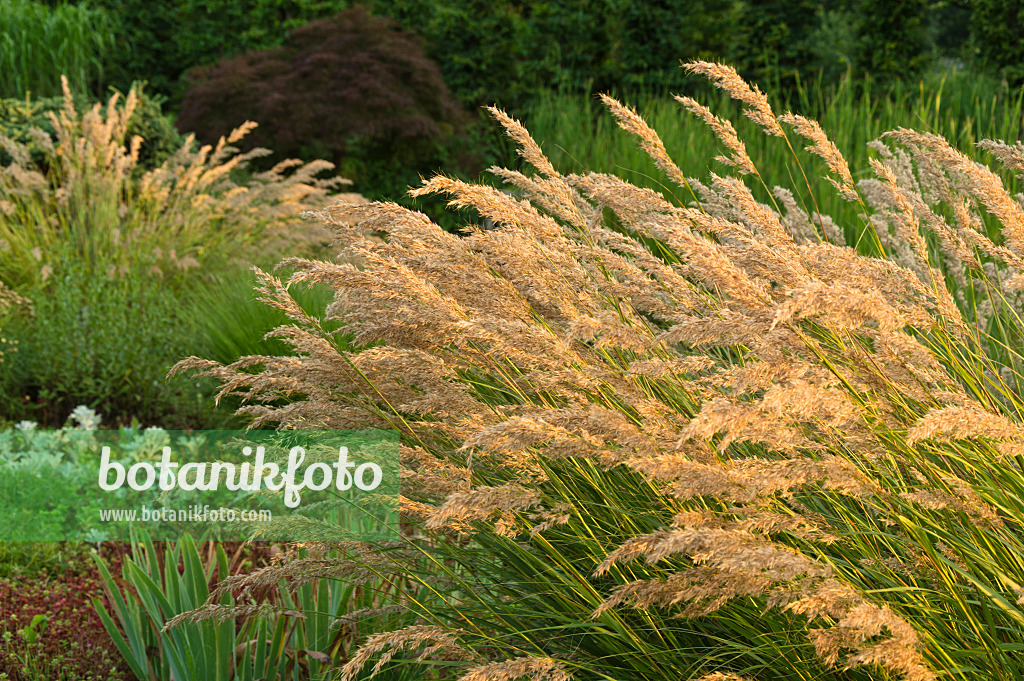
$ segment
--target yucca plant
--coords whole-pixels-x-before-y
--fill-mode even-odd
[[[343,680],[398,664],[429,664],[437,676],[472,681],[515,679],[627,679],[1024,678],[1024,474],[1018,286],[1024,282],[1024,208],[995,173],[934,135],[898,128],[874,144],[873,177],[856,182],[845,160],[817,123],[794,113],[776,115],[764,94],[724,65],[693,61],[686,69],[704,75],[742,104],[745,115],[788,151],[804,145],[825,164],[821,171],[802,161],[783,180],[821,174],[852,209],[850,222],[836,223],[805,197],[812,187],[781,188],[751,160],[733,124],[688,97],[678,101],[715,132],[729,176],[687,177],[639,113],[606,96],[602,100],[676,187],[665,195],[601,173],[561,174],[518,121],[492,109],[537,175],[492,168],[519,196],[438,175],[413,192],[449,194],[453,207],[474,206],[494,227],[447,234],[425,217],[389,203],[329,208],[309,215],[335,229],[342,251],[338,263],[289,258],[290,282],[321,282],[337,291],[322,320],[299,310],[283,282],[263,273],[263,295],[294,319],[277,332],[301,357],[247,357],[227,366],[194,357],[178,365],[220,378],[224,393],[242,393],[256,425],[395,428],[403,434],[403,509],[412,530],[406,545],[364,548],[333,564],[291,562],[287,574],[359,569],[405,574],[414,626],[372,634],[344,666]],[[1011,171],[1024,172],[1024,146],[989,141],[981,145]],[[340,349],[323,323],[343,321],[363,351]]]

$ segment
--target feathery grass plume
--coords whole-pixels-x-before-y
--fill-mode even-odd
[[[1002,140],[982,140],[975,145],[979,148],[989,152],[1005,167],[1013,170],[1019,173],[1024,173],[1024,144],[1018,142],[1012,145],[1008,145]]]
[[[300,211],[322,206],[345,179],[317,177],[332,167],[330,163],[289,161],[240,183],[234,177],[253,159],[268,152],[257,149],[242,155],[232,145],[255,127],[255,123],[245,123],[215,146],[195,147],[191,138],[159,167],[140,175],[136,171],[141,138],[126,139],[128,122],[139,100],[135,88],[123,99],[116,93],[103,105],[97,103],[87,111],[76,112],[67,79],[61,79],[66,101],[62,111],[51,115],[53,138],[38,130],[45,157],[37,167],[25,146],[6,139],[1,140],[13,161],[0,169],[0,189],[7,208],[0,213],[0,237],[8,246],[0,251],[0,263],[14,288],[26,293],[41,283],[43,269],[32,253],[43,253],[42,266],[61,258],[61,243],[73,247],[78,257],[118,271],[137,259],[149,258],[154,272],[166,273],[195,268],[237,256],[259,235],[265,238],[259,249],[264,253],[283,253],[295,249],[306,240],[320,240],[321,230],[295,230],[293,219]],[[331,200],[360,201],[361,196],[336,194]]]
[[[757,170],[747,153],[744,143],[739,138],[732,123],[713,114],[711,110],[689,97],[681,96],[675,96],[676,100],[695,115],[705,121],[719,139],[732,153],[731,157],[720,156],[716,157],[719,162],[734,167],[742,174],[756,174]]]
[[[486,108],[503,128],[508,136],[518,143],[517,153],[523,160],[531,164],[543,175],[548,178],[556,178],[561,176],[543,153],[540,147],[533,139],[523,124],[496,107],[492,106]]]
[[[919,230],[918,219],[908,198],[897,181],[895,172],[890,166],[874,159],[870,159],[871,166],[881,181],[880,185],[883,190],[887,192],[889,201],[893,207],[891,214],[897,228],[897,237],[909,245],[914,258],[913,267],[916,271],[929,273],[930,269],[927,245]]]
[[[906,145],[918,156],[934,157],[938,164],[963,178],[974,197],[999,219],[1008,248],[1019,256],[1024,255],[1024,207],[1017,203],[1005,188],[999,176],[987,167],[975,162],[964,154],[952,148],[946,140],[936,135],[901,128],[888,133],[884,136]]]
[[[622,128],[638,137],[642,148],[654,161],[656,165],[666,173],[673,182],[682,187],[688,188],[686,180],[676,164],[671,160],[660,138],[654,130],[650,128],[634,109],[624,105],[615,99],[605,94],[601,94],[601,100],[615,117]],[[752,164],[748,166],[753,169]]]
[[[457,642],[458,632],[450,632],[441,627],[424,625],[414,625],[398,631],[372,634],[367,641],[343,667],[339,678],[343,681],[353,681],[372,658],[380,652],[380,656],[371,671],[370,678],[375,677],[397,653],[403,651],[412,651],[424,648],[418,655],[417,659],[424,660],[436,655],[454,656],[456,659],[470,657],[466,650]]]
[[[756,86],[751,86],[740,77],[734,68],[726,65],[698,60],[683,64],[683,68],[689,72],[703,75],[714,82],[716,86],[725,91],[733,98],[744,103],[748,107],[744,114],[760,126],[767,134],[782,137],[784,133],[764,93]]]
[[[509,485],[499,488],[486,488],[478,487],[469,492],[461,492],[450,495],[440,507],[431,516],[425,525],[429,529],[436,529],[444,526],[453,520],[457,520],[462,525],[472,519],[487,519],[498,513],[504,526],[512,525],[513,512],[532,509],[539,505],[540,499],[536,493],[520,485]]]
[[[821,240],[811,218],[797,203],[792,191],[783,187],[773,187],[773,194],[785,210],[785,214],[781,218],[786,229],[797,243],[807,243]],[[833,243],[842,243],[842,240],[829,240]]]
[[[495,167],[488,170],[493,173],[531,193],[532,198],[538,199],[538,205],[547,208],[551,206],[554,212],[564,219],[580,227],[592,220],[594,211],[562,177],[553,166],[521,122],[509,116],[498,108],[492,106],[486,108],[512,139],[518,142],[517,153],[541,173],[544,178],[528,178],[521,173]]]
[[[0,314],[8,312],[13,308],[20,308],[27,309],[30,313],[32,309],[31,301],[10,288],[0,281]]]
[[[510,660],[490,663],[473,668],[458,678],[458,681],[513,681],[517,679],[527,679],[531,681],[569,681],[573,675],[564,669],[564,664],[550,658],[520,657]]]
[[[1009,421],[1005,416],[981,409],[977,405],[961,406],[953,405],[931,411],[914,424],[907,434],[908,445],[924,439],[939,441],[978,437],[986,437],[992,439],[1011,439],[1020,440],[1024,434],[1019,424]]]
[[[822,158],[826,163],[831,171],[838,176],[838,180],[830,177],[826,178],[846,200],[853,202],[860,201],[847,161],[835,145],[826,135],[817,122],[792,113],[788,113],[779,117],[779,122],[793,126],[796,132],[812,143],[806,149]]]
[[[424,216],[384,202],[310,212],[337,232],[339,262],[291,259],[288,282],[265,278],[264,297],[294,319],[277,333],[297,349],[294,358],[248,357],[226,366],[193,358],[181,364],[220,378],[224,392],[243,395],[256,424],[386,427],[401,431],[407,544],[359,554],[366,571],[394,574],[420,624],[410,630],[372,635],[344,669],[348,679],[378,654],[380,672],[394,649],[451,650],[445,674],[510,674],[555,660],[596,678],[690,678],[711,669],[769,677],[845,678],[845,667],[911,680],[1024,674],[1024,666],[1003,639],[1024,621],[1013,604],[1022,592],[1024,475],[1006,460],[1022,451],[1018,429],[1024,403],[1010,385],[1024,363],[1017,349],[1024,327],[981,261],[1008,247],[982,246],[976,205],[1003,205],[949,154],[880,152],[875,183],[860,186],[866,205],[893,239],[909,243],[907,264],[895,252],[870,254],[808,236],[812,225],[838,233],[845,225],[807,218],[777,189],[788,214],[781,216],[738,178],[716,176],[692,185],[701,202],[687,208],[609,174],[559,175],[519,123],[494,112],[542,175],[495,171],[521,189],[524,199],[438,175],[414,193],[445,193],[456,206],[474,206],[495,228],[448,235]],[[701,62],[695,68],[727,87],[771,136],[783,134],[764,97],[726,68]],[[614,115],[670,173],[672,165],[656,136],[634,111],[608,99]],[[336,295],[321,317],[307,315],[292,301],[287,282],[328,284]],[[348,574],[355,562],[292,561],[289,576]],[[363,349],[339,348],[327,322],[342,322]],[[992,299],[990,333],[974,327],[973,307]],[[951,291],[961,280],[940,268],[964,266],[964,310]],[[961,260],[934,254],[922,226]],[[842,195],[853,181],[832,165]],[[839,164],[831,147],[817,140],[828,164]],[[817,127],[798,121],[815,143]],[[1015,216],[989,209],[996,221]]]

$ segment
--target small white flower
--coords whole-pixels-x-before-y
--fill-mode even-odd
[[[35,430],[38,424],[33,421],[23,420],[13,427],[18,430],[24,431]]]
[[[101,416],[97,414],[94,410],[84,405],[80,405],[72,411],[70,416],[77,424],[76,428],[84,430],[96,430],[102,421]]]

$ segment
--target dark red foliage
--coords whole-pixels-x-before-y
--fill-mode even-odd
[[[45,570],[29,577],[21,576],[0,584],[0,678],[5,672],[12,681],[57,678],[128,680],[134,676],[107,634],[91,602],[93,598],[103,597],[102,581],[92,561],[84,551],[69,551],[69,557],[58,575],[50,575]],[[121,555],[116,545],[106,544],[103,554],[112,571],[120,572]],[[46,620],[35,625],[36,641],[30,642],[26,632],[36,615],[45,615]]]
[[[267,147],[285,156],[298,156],[311,148],[339,159],[352,144],[443,139],[459,127],[461,116],[459,106],[448,90],[436,65],[426,57],[417,35],[398,29],[391,20],[370,15],[366,9],[359,6],[293,30],[282,47],[244,54],[191,72],[192,86],[185,95],[177,123],[179,130],[195,132],[202,142],[214,142],[247,119],[260,124],[247,143]]]

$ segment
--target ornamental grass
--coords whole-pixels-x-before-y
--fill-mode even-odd
[[[292,319],[274,333],[293,347],[297,357],[253,356],[227,365],[192,357],[177,366],[219,378],[223,395],[240,394],[254,426],[310,429],[390,428],[402,432],[404,542],[349,546],[343,559],[316,558],[316,551],[337,548],[328,532],[309,558],[287,560],[229,586],[256,592],[270,582],[372,574],[389,580],[415,625],[371,634],[343,661],[342,680],[394,673],[467,681],[595,679],[1007,679],[1024,677],[1024,463],[1020,291],[1024,283],[1024,201],[1007,190],[1005,177],[1024,171],[1024,145],[991,140],[978,145],[998,162],[991,168],[932,134],[898,128],[873,143],[872,176],[855,178],[842,155],[815,121],[773,110],[764,94],[723,64],[687,63],[737,100],[762,132],[790,151],[804,145],[818,158],[785,177],[768,177],[751,161],[733,124],[691,99],[680,98],[681,114],[719,136],[721,169],[703,178],[685,177],[656,133],[635,110],[607,96],[602,100],[619,124],[679,187],[663,194],[601,173],[561,174],[518,121],[491,109],[534,173],[492,168],[512,193],[436,175],[411,194],[445,194],[453,207],[474,207],[492,228],[446,233],[425,216],[390,203],[329,207],[306,216],[336,230],[337,260],[287,259],[288,281],[261,272],[261,296]],[[820,212],[806,177],[825,176],[858,218],[838,223]],[[321,316],[306,314],[287,288],[295,282],[322,282],[335,294]],[[360,348],[343,347],[327,322],[341,322]]]

